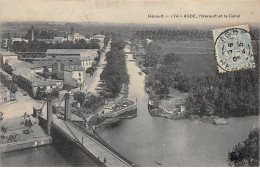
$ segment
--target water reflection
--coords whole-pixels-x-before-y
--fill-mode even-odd
[[[231,151],[234,145],[246,139],[250,131],[259,126],[259,116],[252,116],[241,118],[230,118],[228,126],[216,126],[212,124],[198,121],[182,120],[173,120],[150,116],[147,106],[148,97],[144,88],[144,82],[145,74],[139,75],[138,73],[140,70],[133,61],[127,61],[128,74],[130,75],[129,97],[133,99],[137,96],[138,100],[137,107],[138,111],[138,115],[136,118],[128,120],[123,120],[117,127],[103,128],[98,130],[98,133],[116,150],[128,159],[142,166],[170,166],[227,166],[227,157],[228,151]],[[133,56],[129,53],[126,59],[131,59]]]

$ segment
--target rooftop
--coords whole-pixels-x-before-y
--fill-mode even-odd
[[[46,58],[49,59],[62,60],[60,61],[64,60],[65,61],[70,60],[74,61],[72,60],[79,60],[80,56],[70,55],[57,55],[59,56],[55,56],[55,58],[54,58],[50,56]]]
[[[79,55],[83,53],[85,53],[90,49],[48,49],[46,53],[47,55],[50,54],[48,55],[53,54],[59,54],[70,55],[77,54]]]
[[[76,59],[72,61],[64,60],[63,60],[59,62],[66,66],[73,65],[80,65],[80,60]]]
[[[20,72],[19,75],[20,76],[26,79],[31,82],[33,86],[47,86],[54,85],[59,82],[62,82],[62,80],[61,80],[45,79],[45,78],[41,76],[34,73],[28,73],[30,74],[25,73],[25,74],[22,72]]]
[[[53,64],[57,62],[54,60],[47,60],[45,61],[34,61],[31,67],[32,68],[44,67],[53,65]]]
[[[9,51],[2,51],[1,49],[0,54],[3,56],[16,56],[18,55],[14,53]]]
[[[91,38],[104,38],[105,36],[100,34],[96,34],[98,35],[91,36]]]
[[[80,66],[77,65],[73,65],[69,67],[64,70],[65,71],[84,71],[84,68]]]

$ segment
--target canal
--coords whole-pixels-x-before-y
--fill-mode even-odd
[[[139,75],[140,70],[133,61],[127,61],[128,74],[130,75],[129,97],[134,99],[136,96],[138,100],[137,106],[138,114],[136,118],[126,120],[122,120],[118,126],[102,128],[98,130],[99,135],[113,147],[117,151],[131,161],[141,166],[169,166],[227,166],[227,155],[238,142],[241,142],[246,139],[250,131],[259,126],[259,116],[252,116],[240,118],[232,118],[228,119],[229,124],[225,126],[217,126],[207,122],[184,120],[172,120],[164,118],[150,116],[147,107],[148,96],[144,88],[144,82],[145,74]],[[132,54],[128,54],[126,58],[133,58]],[[129,52],[129,47],[124,50]]]
[[[240,118],[232,118],[228,119],[229,124],[225,126],[218,126],[205,122],[185,120],[172,120],[164,118],[150,116],[147,107],[148,97],[144,88],[144,82],[145,74],[139,75],[140,70],[133,61],[127,61],[128,74],[130,74],[129,97],[133,99],[138,98],[137,106],[138,112],[138,116],[132,119],[123,120],[116,126],[98,129],[99,135],[117,151],[129,160],[141,166],[227,166],[227,155],[237,143],[246,139],[250,131],[259,126],[259,116],[251,116]],[[98,166],[92,160],[81,162],[70,153],[72,152],[67,152],[51,144],[51,145],[28,149],[2,154],[0,156],[0,166],[52,166],[56,167],[71,166]],[[128,59],[134,57],[130,54],[128,54]],[[130,51],[127,47],[125,50]]]

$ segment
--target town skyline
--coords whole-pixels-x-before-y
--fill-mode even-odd
[[[229,1],[225,2],[225,6],[223,8],[223,1],[215,1],[213,6],[210,2],[200,1],[192,1],[186,0],[170,2],[172,1],[165,1],[162,3],[159,1],[122,1],[124,2],[116,1],[107,1],[103,0],[98,2],[92,1],[45,1],[43,4],[42,1],[34,1],[34,2],[26,0],[20,1],[15,0],[11,1],[0,0],[1,8],[0,22],[21,21],[37,21],[60,22],[87,22],[110,23],[127,23],[150,24],[186,24],[190,25],[195,24],[201,24],[208,25],[226,23],[238,24],[241,23],[258,23],[260,13],[257,7],[260,3],[259,1],[253,0],[248,3],[245,1]],[[233,16],[225,18],[198,18],[194,19],[186,18],[188,19],[178,18],[166,18],[162,19],[158,18],[148,18],[148,15],[172,15],[174,14],[183,15],[187,14],[206,15],[240,15],[238,18]],[[19,15],[10,15],[10,13],[16,14],[15,11],[19,11]],[[237,9],[241,9],[238,12]]]

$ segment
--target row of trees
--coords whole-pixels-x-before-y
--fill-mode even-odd
[[[211,30],[205,30],[199,29],[201,30],[193,29],[180,29],[182,30],[177,29],[165,30],[160,29],[158,30],[142,30],[138,31],[134,34],[134,38],[143,39],[148,39],[159,40],[164,39],[180,41],[187,40],[211,40],[213,39]]]
[[[83,39],[79,40],[74,43],[71,41],[65,41],[61,43],[56,43],[56,44],[39,41],[36,40],[28,43],[23,41],[21,42],[14,42],[14,43],[10,45],[10,51],[16,52],[46,52],[48,48],[49,49],[99,49],[100,47],[97,41],[93,40],[89,43],[88,43]]]
[[[107,64],[100,76],[101,80],[106,84],[106,88],[111,92],[114,97],[118,95],[120,92],[123,84],[128,84],[129,82],[129,76],[127,73],[125,55],[123,50],[125,46],[125,44],[123,40],[115,36],[113,37],[112,35],[111,50],[106,54],[106,58]]]
[[[108,44],[111,38],[111,37],[110,33],[106,33],[105,35],[104,42],[104,47],[107,47]]]
[[[213,38],[211,29],[168,29],[162,30],[164,29],[155,29],[153,30],[141,30],[137,31],[134,35],[134,39],[147,39],[160,40],[164,39],[171,40],[179,41],[196,40],[212,40]],[[259,29],[252,28],[250,32],[254,37],[254,38],[258,39],[259,37]]]

